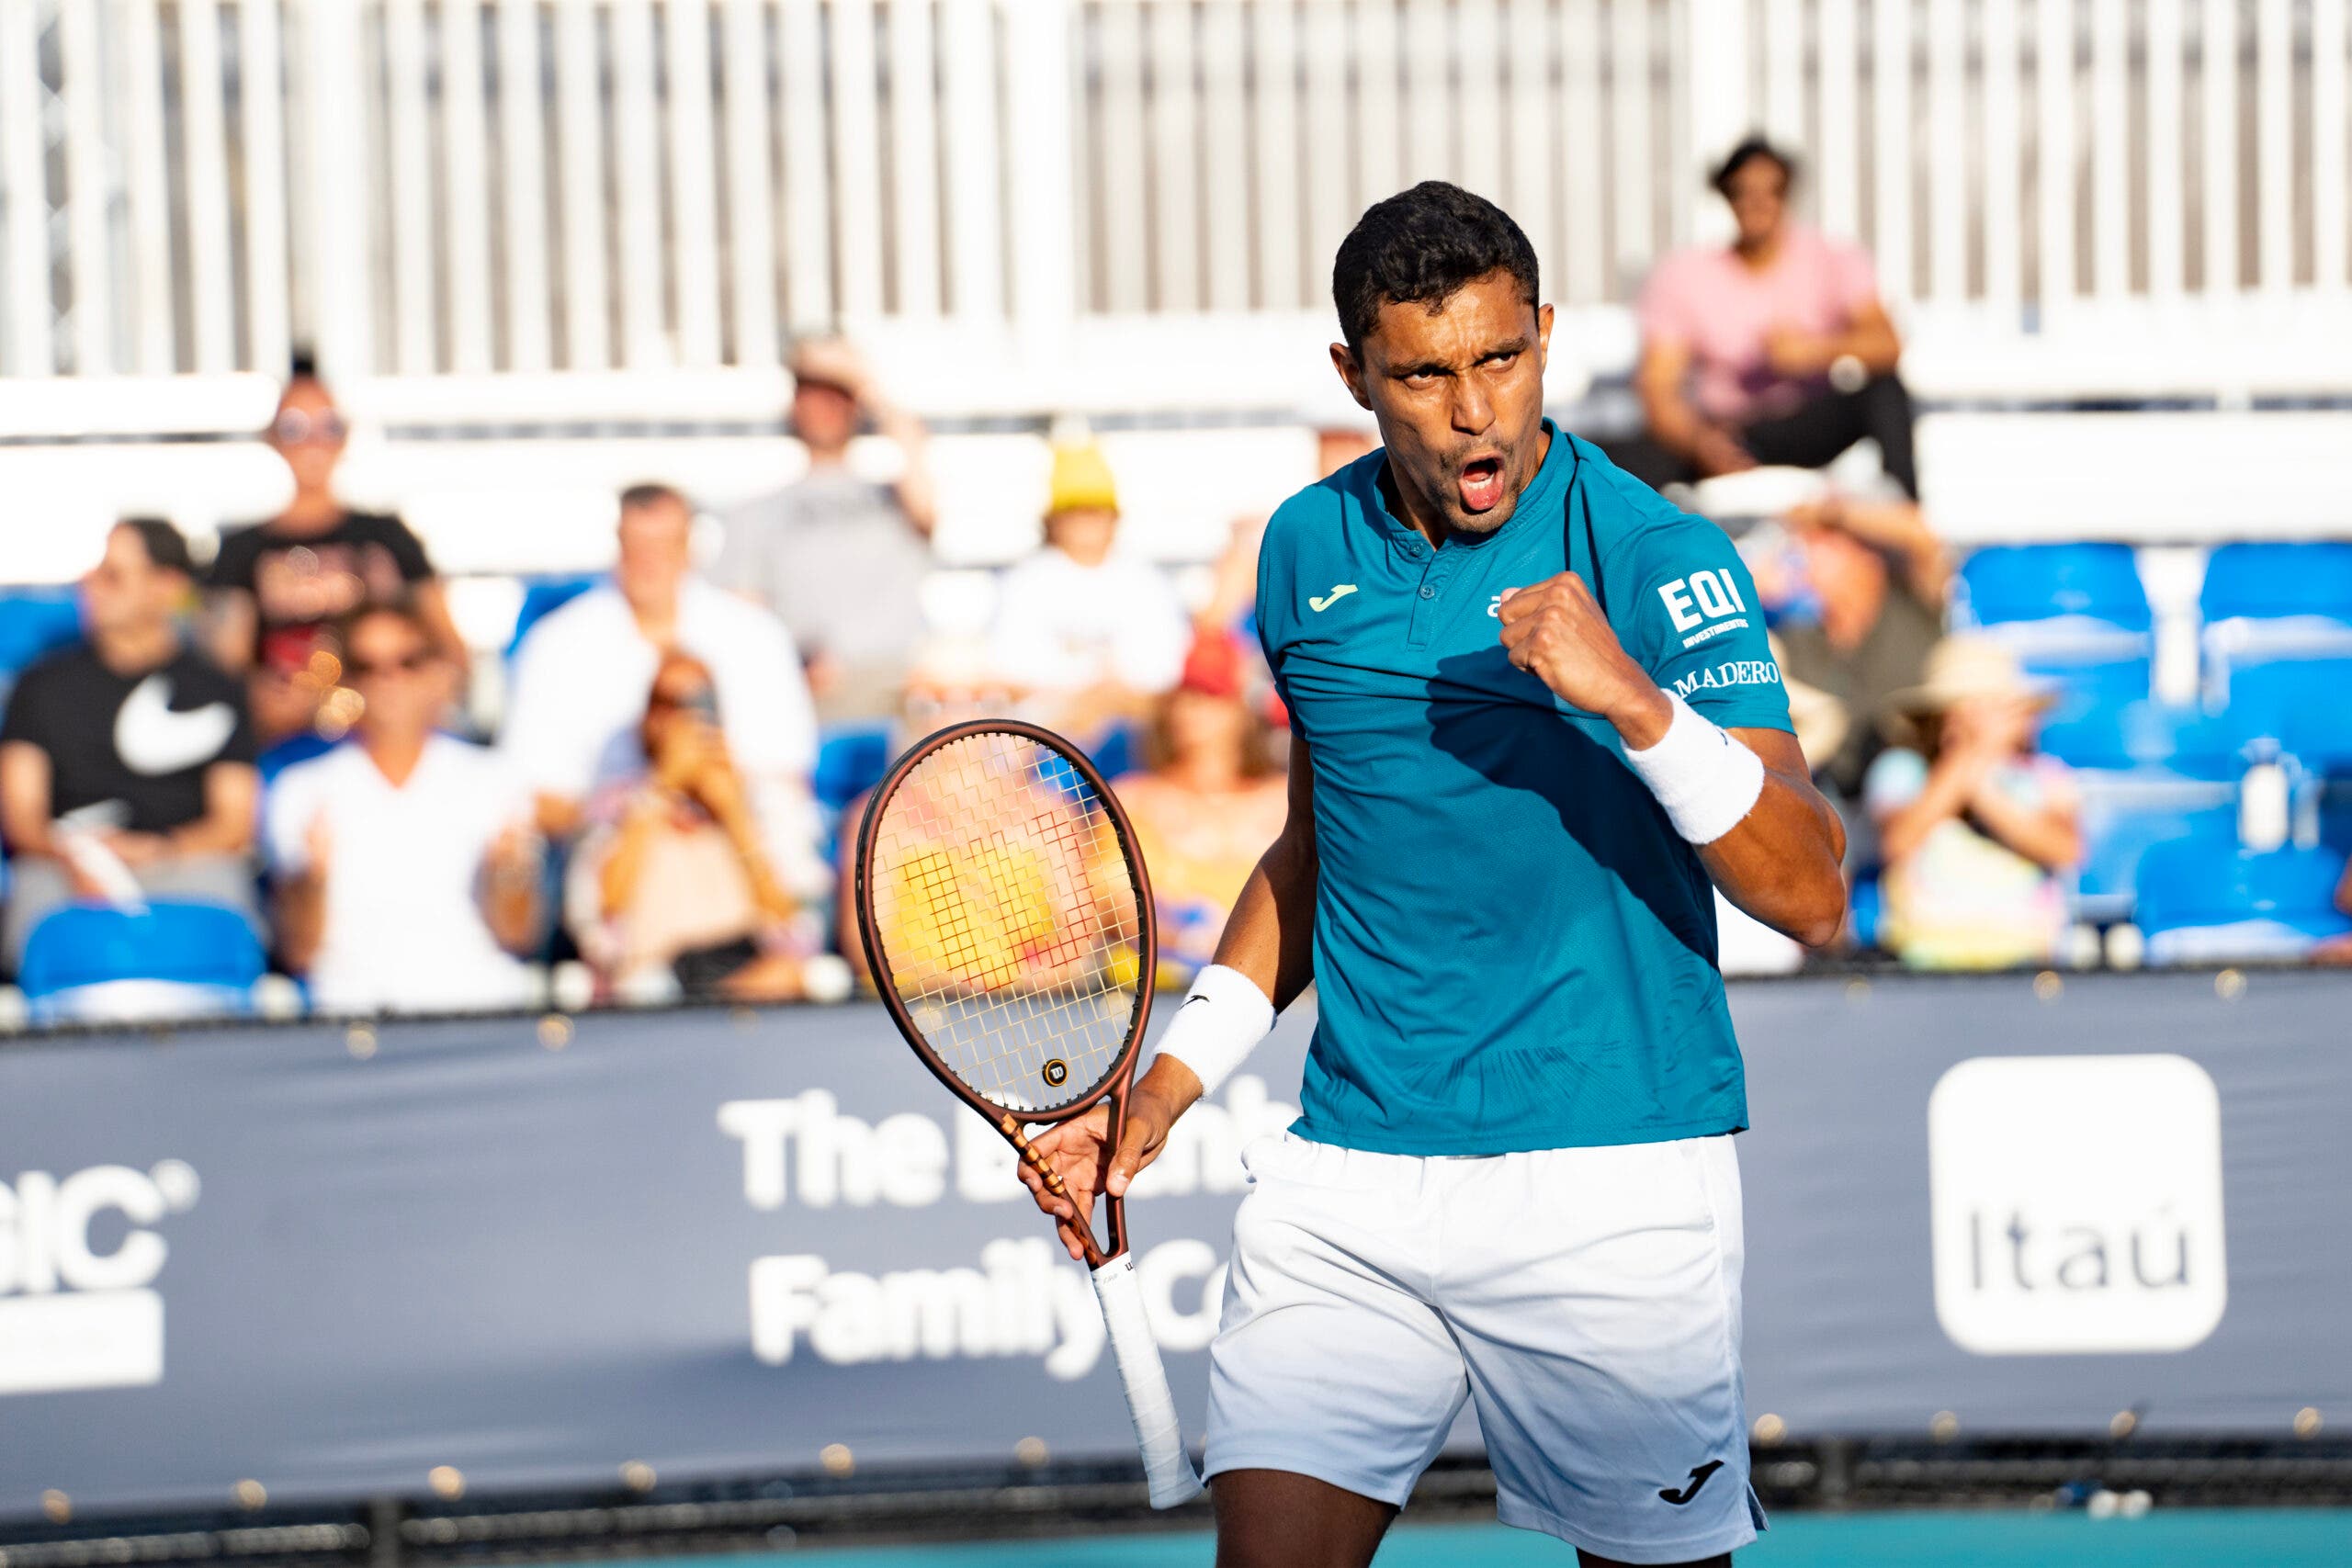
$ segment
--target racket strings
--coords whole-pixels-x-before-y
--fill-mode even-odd
[[[1057,751],[1026,736],[989,731],[953,740],[917,762],[881,806],[870,848],[869,880],[876,933],[891,983],[928,1049],[967,1086],[991,1102],[1015,1111],[1049,1111],[1091,1094],[1119,1062],[1136,1009],[1144,915],[1111,815],[1091,784]]]

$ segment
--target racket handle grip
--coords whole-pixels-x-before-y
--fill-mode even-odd
[[[1144,1463],[1152,1507],[1163,1509],[1178,1506],[1200,1495],[1204,1488],[1188,1455],[1159,1350],[1150,1331],[1131,1256],[1122,1252],[1091,1273]]]

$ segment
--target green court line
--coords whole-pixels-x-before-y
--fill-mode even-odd
[[[2224,1509],[2158,1511],[2140,1519],[2094,1520],[2084,1515],[2026,1512],[1899,1512],[1857,1515],[1783,1514],[1758,1544],[1737,1554],[1739,1568],[2346,1568],[2352,1563],[2352,1509]],[[1212,1540],[1204,1532],[1078,1537],[936,1546],[805,1550],[787,1553],[666,1560],[658,1568],[1209,1568]],[[1566,1546],[1549,1538],[1493,1524],[1399,1526],[1381,1551],[1376,1568],[1561,1568],[1574,1562]]]

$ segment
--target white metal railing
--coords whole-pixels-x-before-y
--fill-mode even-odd
[[[1701,170],[1737,133],[1760,124],[1806,154],[1806,210],[1873,247],[1889,294],[1926,312],[1968,310],[1996,333],[2053,331],[2075,310],[2133,301],[2347,299],[2347,0],[0,0],[0,367],[11,378],[273,371],[304,341],[345,378],[486,377],[773,367],[781,327],[935,323],[1048,362],[1092,321],[1323,312],[1329,254],[1363,205],[1419,177],[1450,176],[1497,197],[1536,238],[1554,299],[1573,306],[1623,301],[1660,248],[1721,231]]]

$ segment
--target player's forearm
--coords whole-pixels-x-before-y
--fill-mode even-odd
[[[1261,857],[1230,911],[1213,962],[1240,973],[1261,989],[1278,1012],[1295,999],[1312,980],[1312,927],[1317,863],[1311,837],[1286,830]]]
[[[1838,937],[1844,921],[1848,896],[1840,868],[1844,845],[1842,825],[1808,780],[1768,765],[1763,789],[1747,816],[1728,832],[1699,849],[1702,862],[1723,896],[1745,912],[1809,947],[1825,946]]]

